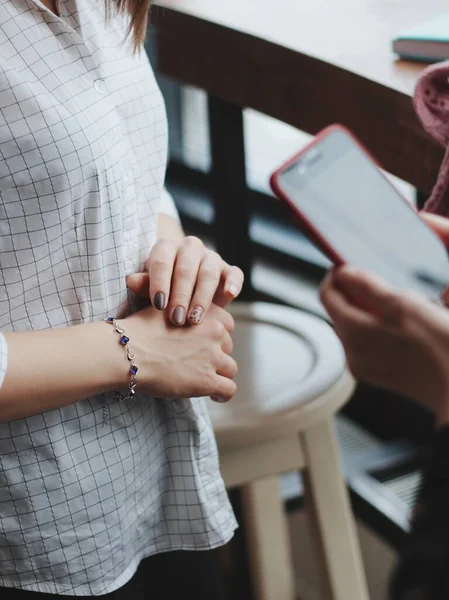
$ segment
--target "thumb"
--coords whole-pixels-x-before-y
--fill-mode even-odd
[[[148,272],[144,273],[135,273],[128,276],[126,280],[126,284],[128,288],[135,294],[140,297],[145,298],[149,298],[149,276]]]
[[[353,267],[345,266],[335,270],[333,275],[335,284],[351,303],[380,320],[385,325],[395,328],[402,328],[407,318],[411,316],[414,322],[424,323],[427,328],[437,325],[437,329],[441,327],[441,315],[446,310],[433,305],[428,301],[411,292],[401,293],[391,287],[378,276]]]
[[[420,216],[429,227],[433,230],[436,235],[438,235],[447,248],[449,245],[449,219],[444,217],[432,214],[421,212]]]
[[[335,285],[345,296],[350,303],[369,314],[393,325],[401,320],[401,296],[396,293],[389,285],[376,275],[372,274],[351,266],[344,266],[334,270],[332,277]]]

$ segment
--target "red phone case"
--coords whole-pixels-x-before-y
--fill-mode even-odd
[[[344,259],[337,252],[298,208],[295,204],[282,190],[279,185],[278,177],[284,170],[292,165],[296,160],[310,149],[319,143],[321,140],[334,131],[344,132],[379,169],[380,167],[379,163],[355,136],[352,132],[342,125],[334,124],[324,129],[318,133],[312,141],[274,172],[270,178],[270,185],[273,192],[277,197],[285,202],[291,210],[298,226],[305,235],[337,266],[345,263]],[[413,211],[413,207],[410,204],[395,188],[396,192]],[[382,171],[379,173],[392,185]],[[427,226],[422,220],[423,226]]]

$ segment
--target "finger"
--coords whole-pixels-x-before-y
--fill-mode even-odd
[[[218,286],[220,281],[222,267],[223,261],[217,253],[210,251],[206,251],[203,256],[203,259],[199,267],[195,290],[190,304],[189,313],[189,319],[190,323],[197,325],[201,323],[205,314],[209,309],[211,305]]]
[[[343,267],[335,272],[335,284],[343,293],[349,301],[365,311],[376,317],[378,324],[402,330],[413,325],[424,324],[426,328],[433,327],[439,322],[441,328],[441,319],[447,320],[447,311],[439,306],[435,305],[411,291],[406,294],[396,292],[379,277],[351,267]]]
[[[449,246],[449,219],[441,216],[422,212],[420,214],[421,217],[426,223],[440,238],[447,247]]]
[[[220,362],[219,366],[216,371],[218,375],[232,379],[237,375],[238,369],[237,362],[232,357],[227,354],[223,353]]]
[[[201,263],[205,252],[205,248],[202,242],[197,238],[191,237],[187,237],[178,252],[172,277],[169,310],[170,319],[172,323],[178,326],[184,325],[196,284]]]
[[[214,303],[218,306],[224,307],[238,297],[242,289],[244,281],[244,275],[241,269],[237,267],[228,265],[229,264],[224,263],[225,266],[223,270],[220,285],[214,298]]]
[[[129,275],[126,279],[126,284],[129,290],[138,296],[148,299],[149,281],[149,276],[148,271],[144,273],[136,273]]]
[[[227,332],[231,333],[234,329],[235,324],[234,319],[230,313],[224,309],[214,306],[214,316],[222,323],[224,327]]]
[[[222,403],[227,402],[232,399],[236,392],[237,388],[235,382],[231,379],[224,377],[220,375],[216,375],[216,390],[211,397],[212,400]]]
[[[224,353],[228,355],[232,355],[233,349],[233,342],[231,337],[229,333],[227,331],[223,337],[221,347]]]
[[[367,327],[371,325],[373,320],[371,316],[364,311],[354,305],[334,283],[334,273],[330,273],[323,284],[320,293],[321,300],[329,315],[334,323],[336,329],[343,330],[351,326],[360,328],[365,326]]]
[[[166,308],[170,292],[171,283],[175,261],[178,249],[178,244],[167,240],[161,240],[156,243],[151,252],[147,262],[149,275],[149,293],[151,302],[158,310],[162,310]]]

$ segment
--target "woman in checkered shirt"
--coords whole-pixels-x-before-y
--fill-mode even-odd
[[[167,147],[167,128],[164,104],[142,46],[148,8],[147,0],[123,0],[116,4],[94,0],[0,0],[0,347],[0,589],[18,600],[47,600],[57,595],[147,599],[193,597],[211,600],[222,596],[213,550],[230,541],[236,524],[219,471],[217,451],[204,397],[224,402],[234,396],[236,365],[231,357],[233,320],[224,308],[241,292],[242,271],[227,264],[195,238],[184,237],[172,199],[164,188]],[[147,307],[137,311],[137,299]]]

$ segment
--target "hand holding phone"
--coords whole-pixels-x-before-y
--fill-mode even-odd
[[[379,275],[396,288],[412,290],[433,300],[440,300],[442,293],[449,284],[449,261],[446,249],[440,240],[401,195],[351,133],[341,126],[333,126],[318,134],[314,141],[275,172],[270,179],[273,192],[288,204],[300,228],[311,241],[321,249],[335,265],[349,263]]]

